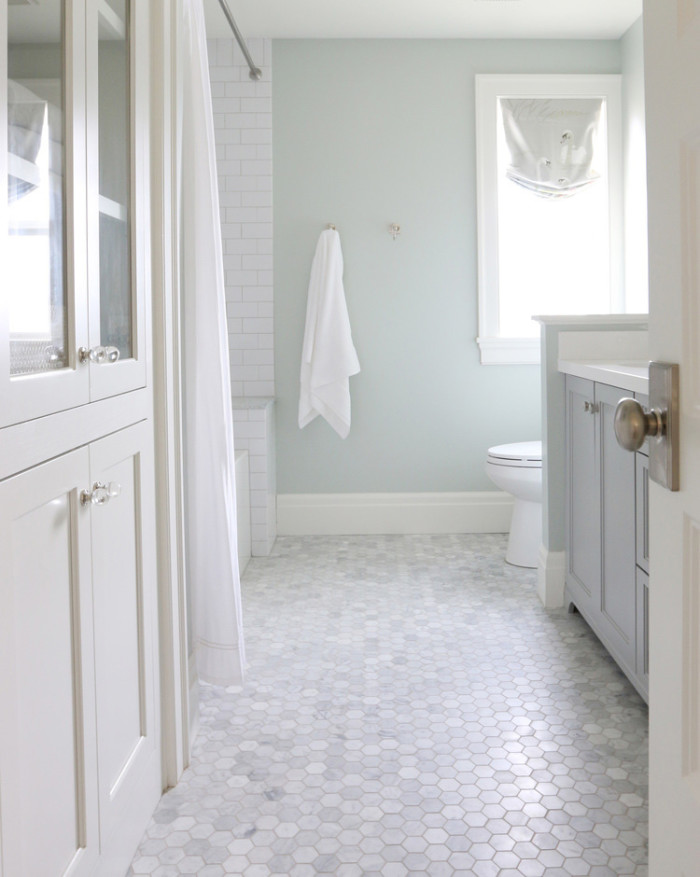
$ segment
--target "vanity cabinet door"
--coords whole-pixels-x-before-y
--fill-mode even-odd
[[[570,376],[566,380],[567,497],[566,510],[567,585],[578,608],[583,612],[592,611],[600,605],[601,577],[600,481],[596,434],[595,399],[593,382]]]
[[[619,400],[630,395],[628,391],[596,383],[597,416],[599,427],[600,465],[599,477],[601,502],[602,578],[600,601],[600,620],[601,630],[616,658],[628,672],[634,673],[636,661],[635,505],[635,457],[618,444],[614,431],[614,413]]]

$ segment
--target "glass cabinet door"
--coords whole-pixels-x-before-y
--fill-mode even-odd
[[[143,280],[137,271],[141,257],[138,234],[141,229],[135,221],[135,190],[141,184],[136,157],[142,148],[135,132],[137,75],[132,39],[137,3],[132,0],[90,0],[88,8],[88,104],[91,122],[88,141],[89,181],[88,212],[90,341],[94,354],[91,365],[91,398],[95,399],[143,386],[146,381],[142,343],[145,338],[138,319],[142,316]]]
[[[73,129],[71,121],[81,101],[73,96],[82,75],[69,79],[67,70],[75,71],[75,56],[81,54],[78,36],[83,25],[74,18],[80,4],[72,4],[73,15],[68,18],[65,0],[38,0],[30,5],[2,2],[0,10],[4,46],[0,47],[0,76],[7,99],[0,104],[0,125],[4,147],[0,149],[0,172],[5,179],[0,196],[0,257],[4,270],[0,293],[0,425],[17,422],[87,401],[88,375],[78,368],[76,349],[85,340],[87,328],[85,306],[76,305],[76,293],[84,296],[84,278],[74,268],[71,225],[80,226],[80,204],[74,197],[73,180],[85,174],[74,162],[80,162],[80,132]]]
[[[146,296],[149,284],[147,267],[148,203],[148,3],[131,0],[0,0],[0,87],[8,96],[0,105],[0,221],[0,428],[146,386]]]

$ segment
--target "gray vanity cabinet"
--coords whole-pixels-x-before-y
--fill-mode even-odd
[[[643,585],[636,566],[636,554],[647,552],[645,537],[637,538],[645,512],[636,510],[636,495],[644,496],[644,480],[638,473],[641,455],[630,454],[617,444],[613,427],[615,407],[622,397],[634,395],[629,391],[567,375],[566,382],[567,476],[566,495],[566,601],[580,611],[619,665],[641,693],[646,697],[646,687],[640,672],[646,665],[642,647],[646,621]]]

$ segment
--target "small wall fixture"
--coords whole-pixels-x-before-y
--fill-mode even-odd
[[[393,240],[396,240],[397,236],[401,233],[400,225],[395,223],[391,223],[388,227],[389,232],[392,236]]]

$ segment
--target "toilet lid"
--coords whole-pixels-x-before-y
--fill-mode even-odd
[[[495,464],[507,466],[530,468],[542,468],[542,441],[529,441],[527,442],[505,444],[489,448],[488,457]]]

